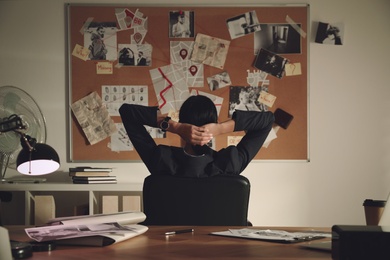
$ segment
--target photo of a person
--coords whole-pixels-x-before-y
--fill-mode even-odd
[[[145,66],[147,65],[146,60],[146,59],[143,55],[145,54],[141,51],[139,51],[138,54],[137,62],[137,66]]]
[[[88,60],[106,60],[113,61],[118,59],[117,38],[117,31],[118,31],[116,22],[91,22],[88,27],[84,28],[83,36],[84,40],[84,48],[89,50]]]
[[[169,36],[175,38],[189,38],[194,37],[193,26],[194,13],[191,11],[183,11],[182,10],[178,11],[170,12],[170,32]]]
[[[282,78],[284,74],[284,72],[285,66],[288,61],[288,60],[282,57],[264,49],[261,49],[256,58],[256,60],[254,66],[258,69],[270,74],[278,78]]]
[[[342,28],[343,26],[341,24],[333,25],[327,23],[319,22],[315,41],[317,43],[335,45],[342,45]]]
[[[255,105],[254,101],[254,95],[251,96],[251,93],[246,89],[244,88],[240,91],[239,96],[239,101],[238,105],[235,106],[235,110],[254,111],[260,111],[260,109]]]
[[[149,66],[151,65],[152,53],[152,46],[149,44],[118,44],[118,48],[119,50],[118,55],[119,57],[118,64],[122,66]]]
[[[229,102],[229,117],[231,117],[235,110],[247,111],[268,111],[258,100],[261,91],[261,87],[249,87],[231,86],[229,96],[230,97]]]
[[[134,51],[131,48],[127,47],[123,47],[119,52],[119,64],[123,66],[134,66],[135,64],[134,59],[135,59],[134,55]]]
[[[209,86],[212,91],[225,87],[231,84],[230,76],[229,75],[227,71],[224,71],[222,72],[207,78],[207,81]]]
[[[107,49],[104,42],[104,36],[105,30],[102,26],[98,26],[96,30],[96,33],[92,33],[91,39],[92,43],[89,47],[90,53],[89,58],[92,60],[106,60]]]

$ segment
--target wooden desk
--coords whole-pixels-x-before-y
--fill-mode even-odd
[[[215,236],[209,235],[210,232],[227,230],[234,227],[221,227],[217,226],[199,227],[194,227],[195,233],[187,233],[169,236],[164,236],[164,232],[181,229],[188,227],[156,226],[150,226],[148,231],[144,234],[117,244],[105,247],[81,247],[59,246],[54,250],[50,252],[34,252],[32,259],[64,259],[68,260],[89,259],[165,259],[276,259],[280,260],[309,259],[331,259],[331,253],[304,249],[299,246],[303,243],[291,244],[284,244],[245,239]],[[23,227],[8,227],[11,239],[22,241],[26,241],[28,238],[24,233]],[[310,228],[277,228],[273,227],[272,229],[281,229],[289,231],[295,231],[310,230]]]

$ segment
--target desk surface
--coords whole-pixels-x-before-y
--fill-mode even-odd
[[[288,244],[284,244],[245,239],[215,236],[209,235],[210,232],[223,231],[233,227],[213,226],[191,227],[196,231],[193,233],[186,233],[169,236],[164,235],[165,232],[175,230],[186,228],[187,227],[157,226],[150,226],[148,231],[144,234],[110,246],[104,247],[83,247],[59,246],[54,250],[50,252],[34,252],[32,259],[71,259],[73,260],[84,259],[193,259],[263,259],[288,260],[301,259],[331,259],[331,253],[306,249],[299,247],[303,243]],[[10,238],[16,240],[25,241],[29,238],[25,235],[23,227],[7,227],[9,230]],[[311,228],[282,228],[272,227],[272,229],[281,229],[289,231],[294,231],[311,230]],[[265,227],[254,227],[263,229]],[[317,229],[320,230],[329,230],[327,229]],[[322,241],[327,239],[317,240]]]

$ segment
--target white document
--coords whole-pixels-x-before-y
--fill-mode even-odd
[[[29,237],[39,242],[48,241],[56,241],[61,240],[61,244],[83,245],[96,246],[107,246],[130,238],[141,234],[147,231],[148,227],[136,224],[143,221],[147,218],[143,212],[135,212],[129,211],[127,212],[123,212],[108,214],[102,214],[60,218],[54,219],[48,222],[46,226],[31,228],[26,228],[25,231]]]

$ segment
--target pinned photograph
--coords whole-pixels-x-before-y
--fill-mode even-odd
[[[220,73],[219,73],[207,78],[207,81],[211,91],[213,91],[227,86],[231,84],[230,76],[229,76],[228,72],[224,71]]]
[[[261,24],[262,30],[255,32],[254,37],[254,53],[256,56],[261,48],[266,49],[277,54],[299,54],[302,52],[301,48],[301,37],[299,33],[289,24]],[[296,25],[300,27],[302,25],[298,24]]]
[[[152,46],[149,44],[118,44],[118,50],[119,48],[118,54],[119,58],[118,63],[121,66],[151,66],[152,54]]]
[[[249,87],[231,86],[229,96],[229,116],[230,118],[235,110],[254,111],[259,111],[257,112],[266,111],[269,109],[264,105],[259,102],[260,93],[263,89],[260,87]]]
[[[171,11],[169,14],[169,37],[174,38],[190,38],[194,37],[194,12],[192,11],[184,11],[181,10],[177,11]]]
[[[89,60],[116,60],[117,58],[116,45],[117,47],[117,38],[116,33],[117,31],[116,22],[107,22],[103,23],[91,22],[84,32],[84,47],[90,49]]]
[[[282,78],[284,75],[285,70],[285,66],[288,61],[287,59],[283,57],[264,49],[261,49],[256,58],[255,62],[254,67],[278,78]]]
[[[335,45],[342,45],[343,43],[343,25],[341,24],[331,24],[320,22],[319,22],[316,35],[315,42],[317,43]]]
[[[255,11],[251,11],[228,19],[227,21],[227,25],[229,33],[231,37],[231,39],[235,39],[257,31],[260,31],[261,29],[257,16],[257,15]]]

